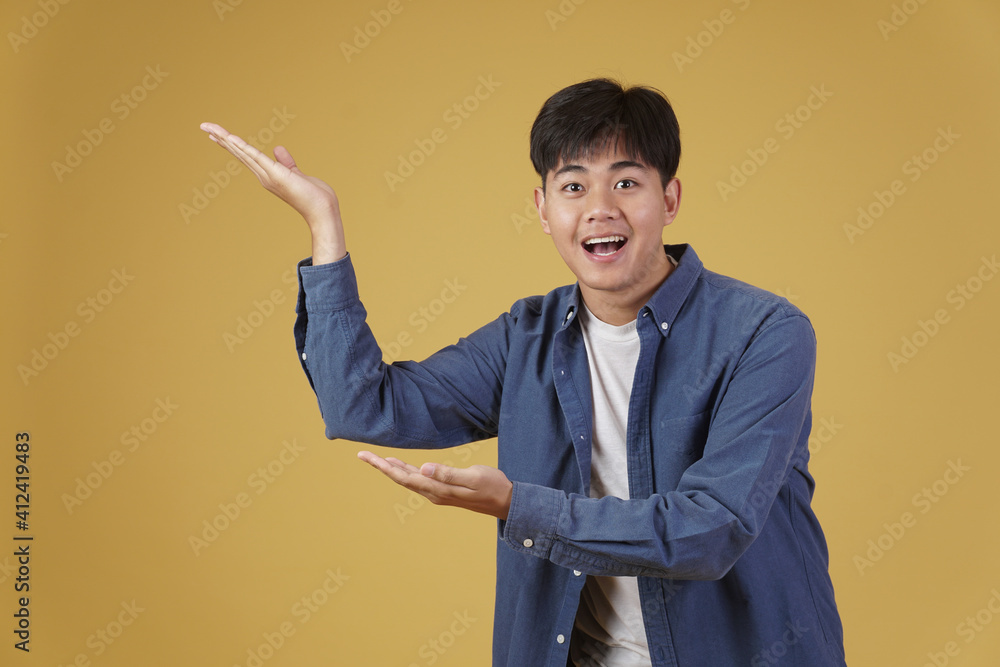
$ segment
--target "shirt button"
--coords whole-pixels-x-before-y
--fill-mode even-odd
[[[667,322],[662,322],[661,325],[661,329],[666,330],[668,329],[669,325]]]
[[[647,317],[649,313],[648,311],[644,311],[642,314],[643,317]]]
[[[581,576],[582,572],[578,570],[574,570],[573,573],[576,576]]]
[[[565,642],[565,638],[563,634],[559,634],[556,639],[557,643],[562,644]]]
[[[526,548],[531,548],[534,544],[532,539],[528,538],[526,538],[523,542],[523,546]]]
[[[301,356],[302,358],[302,360],[306,360],[307,356],[305,352],[303,352]]]

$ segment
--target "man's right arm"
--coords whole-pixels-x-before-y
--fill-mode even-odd
[[[296,347],[302,366],[317,396],[328,436],[394,447],[425,448],[449,447],[497,435],[502,385],[514,315],[505,314],[452,345],[446,347],[421,362],[407,361],[384,364],[382,353],[366,320],[366,311],[360,300],[351,258],[350,254],[335,262],[314,267],[308,259],[298,264],[300,287],[295,328]]]
[[[275,147],[275,160],[215,123],[204,123],[200,126],[216,143],[230,152],[254,173],[264,187],[294,208],[305,219],[311,234],[313,256],[299,264],[300,286],[295,334],[299,358],[318,399],[328,436],[392,446],[426,448],[452,446],[496,435],[511,315],[505,315],[422,362],[384,363],[359,298],[355,275],[347,252],[337,196],[332,188],[320,179],[304,174],[284,146]]]

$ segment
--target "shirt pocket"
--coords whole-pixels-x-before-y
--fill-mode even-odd
[[[712,411],[707,410],[697,414],[683,417],[660,419],[655,422],[652,434],[652,462],[654,474],[655,492],[663,492],[675,489],[686,469],[702,458],[708,434]]]

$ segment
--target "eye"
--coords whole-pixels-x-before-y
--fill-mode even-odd
[[[638,184],[634,180],[630,179],[623,179],[617,183],[616,187],[623,189],[628,189],[636,186]]]
[[[571,192],[581,192],[583,188],[579,183],[572,182],[567,184],[562,187],[562,189]]]

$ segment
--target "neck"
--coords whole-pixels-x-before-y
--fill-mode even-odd
[[[658,267],[650,273],[649,279],[636,284],[623,291],[615,291],[595,289],[580,285],[581,294],[585,304],[596,317],[606,323],[616,326],[624,325],[636,319],[639,311],[673,271],[675,266],[663,253],[663,265]]]

